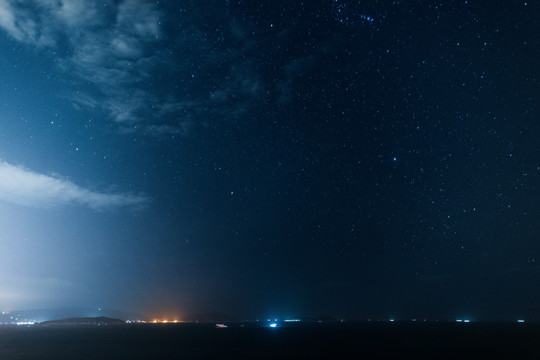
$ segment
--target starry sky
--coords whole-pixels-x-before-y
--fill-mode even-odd
[[[293,1],[0,0],[0,309],[7,310],[71,306],[118,309],[156,316],[187,317],[193,313],[218,312],[245,318],[331,315],[353,319],[384,317],[407,318],[540,319],[540,106],[540,37],[540,4],[535,1],[357,1],[335,0]]]

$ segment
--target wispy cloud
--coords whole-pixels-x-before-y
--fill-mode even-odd
[[[0,27],[4,29],[8,34],[18,41],[39,46],[52,46],[54,42],[53,34],[48,30],[52,30],[48,26],[44,26],[43,21],[46,21],[46,18],[41,18],[31,11],[25,8],[19,6],[20,2],[15,2],[4,0],[0,0]]]
[[[80,94],[73,100],[79,105],[92,105],[105,111],[117,122],[123,125],[137,123],[145,120],[146,113],[152,106],[159,105],[159,100],[141,85],[143,80],[149,78],[149,73],[162,59],[155,45],[158,41],[161,33],[160,24],[161,13],[157,8],[155,2],[144,0],[126,0],[119,2],[107,0],[100,2],[89,0],[20,0],[16,1],[0,0],[0,28],[17,41],[41,48],[57,48],[58,63],[61,70],[94,86],[95,91],[90,94],[82,94],[86,102],[79,102]]]
[[[279,93],[278,103],[282,105],[291,102],[293,98],[294,84],[298,79],[301,79],[305,72],[309,71],[313,64],[315,60],[315,55],[310,55],[293,59],[284,66],[284,71],[285,75],[283,80],[277,84],[277,88]]]
[[[225,16],[223,21],[232,21],[230,28],[225,25],[219,34],[212,34],[201,28],[196,19],[188,17],[169,19],[156,1],[142,0],[105,1],[85,0],[0,0],[0,29],[17,41],[40,48],[55,49],[56,62],[63,74],[82,80],[76,91],[66,97],[67,89],[62,95],[70,100],[75,107],[103,111],[117,124],[120,131],[126,133],[137,131],[160,137],[167,136],[186,135],[198,118],[206,122],[210,118],[237,118],[245,114],[252,104],[265,95],[265,86],[259,73],[257,61],[251,53],[256,45],[248,31],[243,31],[239,25]],[[182,24],[182,31],[167,34],[161,23],[171,23],[171,19]],[[162,81],[168,81],[166,88],[158,85]],[[167,76],[171,81],[162,79]]]
[[[19,166],[15,166],[0,160],[0,201],[5,201],[20,205],[32,207],[45,208],[61,205],[77,204],[85,206],[95,210],[103,210],[120,207],[141,207],[146,205],[148,201],[147,197],[131,194],[98,192],[87,189],[77,185],[65,179],[41,174],[32,171]]]

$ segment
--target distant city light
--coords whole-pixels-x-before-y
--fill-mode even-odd
[[[464,321],[461,319],[456,319],[456,322],[460,323]]]
[[[299,322],[302,320],[298,319],[288,319],[284,320],[284,322]]]
[[[155,324],[162,324],[179,323],[183,321],[178,320],[158,319],[153,319],[151,322]],[[146,322],[144,321],[137,321],[140,322]]]
[[[392,318],[393,319],[389,319],[390,322],[394,322],[396,320]]]
[[[523,323],[526,321],[522,319],[518,319],[517,322],[519,323]]]
[[[274,328],[278,327],[277,326],[277,324],[275,323],[271,323],[269,326],[269,327]]]

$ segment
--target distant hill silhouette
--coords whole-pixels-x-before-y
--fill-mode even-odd
[[[46,321],[38,324],[41,326],[48,326],[69,325],[116,325],[125,324],[125,321],[118,319],[111,318],[105,317],[84,317],[80,318],[71,318],[56,320]]]
[[[146,316],[142,314],[126,312],[113,309],[105,309],[74,307],[65,307],[63,308],[35,309],[21,310],[13,310],[0,315],[0,323],[7,323],[17,321],[24,321],[41,322],[59,319],[94,317],[103,317],[116,318],[126,320],[143,320],[147,318]]]

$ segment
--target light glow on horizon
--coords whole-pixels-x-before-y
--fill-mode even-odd
[[[153,319],[151,322],[151,323],[156,324],[166,324],[177,323],[181,323],[182,321],[175,319],[176,320],[160,319]]]

